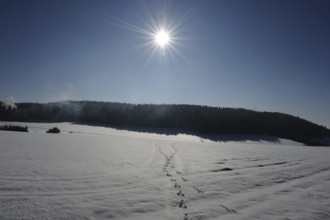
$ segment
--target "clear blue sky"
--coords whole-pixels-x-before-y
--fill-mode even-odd
[[[112,101],[135,103],[173,103],[194,104],[227,107],[240,107],[262,111],[272,111],[288,113],[330,127],[330,0],[199,0],[174,1],[74,0],[0,0],[0,101],[12,97],[18,102],[47,102],[63,100],[89,100]],[[171,29],[169,44],[162,48],[154,44],[154,40],[149,34],[154,33],[156,28]]]

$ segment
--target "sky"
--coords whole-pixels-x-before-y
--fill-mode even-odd
[[[88,100],[139,103],[193,104],[226,107],[245,108],[260,111],[282,112],[303,118],[330,128],[330,2],[326,0],[175,0],[172,1],[156,0],[145,1],[134,0],[0,0],[0,100],[14,100],[18,102],[51,102],[65,100]],[[165,46],[158,45],[155,36],[162,30],[168,34],[168,42]]]

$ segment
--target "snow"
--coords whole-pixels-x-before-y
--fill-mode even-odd
[[[191,135],[163,135],[155,133],[136,132],[102,127],[64,123],[14,123],[29,126],[29,133],[20,132],[0,131],[0,219],[114,219],[145,220],[158,219],[179,220],[190,219],[194,220],[219,219],[330,219],[330,148],[322,147],[308,147],[292,141],[280,139],[274,141],[270,138],[249,138],[242,142],[243,138],[223,136],[216,141]],[[46,134],[46,130],[53,127],[60,128],[61,134]]]

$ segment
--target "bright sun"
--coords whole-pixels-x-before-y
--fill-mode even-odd
[[[166,31],[162,30],[158,32],[155,36],[155,40],[156,44],[163,48],[168,44],[170,39],[169,35]]]

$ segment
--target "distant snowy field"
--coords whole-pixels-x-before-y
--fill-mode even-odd
[[[160,135],[65,123],[14,123],[29,126],[29,133],[0,131],[0,219],[97,219],[164,220],[249,219],[294,219],[298,220],[330,219],[330,147],[308,147],[286,140],[277,142],[257,141],[238,141],[216,142],[189,135]],[[46,130],[56,126],[61,129],[61,134],[45,134]]]

